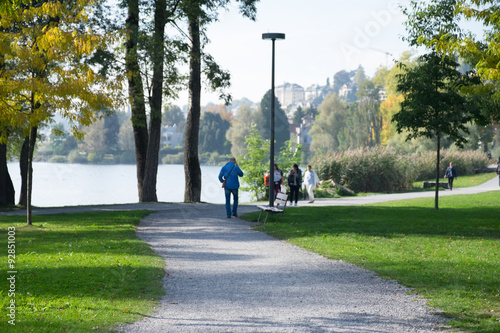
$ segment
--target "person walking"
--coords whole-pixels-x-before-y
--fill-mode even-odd
[[[301,186],[302,182],[302,172],[299,168],[297,164],[294,164],[292,169],[289,173],[287,179],[288,184],[290,188],[290,204],[293,204],[293,201],[295,201],[295,206],[297,206],[298,198],[299,194],[299,190]]]
[[[453,166],[453,162],[450,162],[449,166],[446,170],[444,178],[447,178],[448,180],[448,184],[451,191],[453,188],[453,182],[456,177],[457,179],[457,174],[455,169]]]
[[[320,182],[318,177],[315,171],[313,170],[312,169],[311,165],[308,165],[304,177],[304,182],[306,186],[309,197],[309,199],[308,203],[313,203],[315,200],[313,190]]]
[[[274,174],[273,178],[274,182],[274,193],[275,199],[280,189],[280,188],[283,183],[283,172],[279,169],[277,164],[274,164]]]
[[[496,170],[498,176],[499,174],[499,187],[500,185],[500,156],[498,159],[497,169]]]
[[[236,163],[236,159],[232,157],[227,164],[223,166],[219,174],[218,178],[220,182],[221,182],[225,192],[225,203],[227,218],[231,218],[231,216],[238,217],[237,211],[238,205],[238,191],[240,186],[239,181],[239,177],[243,177],[243,172]],[[233,196],[233,206],[231,211],[231,206],[230,201],[231,193]]]

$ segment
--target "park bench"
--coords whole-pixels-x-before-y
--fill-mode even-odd
[[[270,214],[281,214],[282,218],[282,223],[284,218],[285,217],[283,217],[287,202],[288,197],[286,193],[278,192],[275,202],[274,201],[275,204],[272,208],[268,205],[259,205],[256,207],[260,209],[260,213],[257,222],[260,222],[260,219],[263,212],[267,213],[265,219],[264,223],[266,223],[268,218],[269,213]]]
[[[424,181],[423,183],[423,187],[424,189],[434,187],[436,186],[436,182],[430,181]],[[445,189],[449,189],[448,184],[447,182],[439,182],[439,186]]]

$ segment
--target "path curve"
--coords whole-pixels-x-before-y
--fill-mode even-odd
[[[154,203],[150,204],[139,204],[33,209],[34,214],[121,210],[149,209],[157,211],[142,220],[137,230],[138,236],[145,241],[166,260],[166,275],[164,279],[166,294],[162,299],[157,312],[153,316],[118,329],[123,332],[368,332],[437,332],[447,320],[432,313],[423,300],[411,294],[410,290],[392,281],[379,278],[374,273],[341,261],[331,260],[276,239],[252,229],[253,224],[236,218],[226,219],[223,205],[202,204]],[[434,192],[416,192],[336,199],[319,199],[312,206],[368,204],[395,200],[434,196]],[[500,189],[495,178],[479,186],[440,192],[440,196],[478,193]],[[240,205],[240,213],[255,211],[255,205]],[[1,212],[0,215],[25,214],[18,212]],[[301,201],[300,205],[309,205]]]
[[[431,313],[422,300],[407,294],[411,291],[393,281],[381,279],[371,272],[342,261],[330,260],[251,229],[252,224],[235,218],[227,219],[221,206],[202,204],[181,207],[179,206],[147,216],[141,223],[137,231],[140,238],[149,243],[155,251],[166,259],[166,274],[164,281],[166,293],[156,313],[151,317],[122,328],[123,332],[332,332],[435,332],[445,320]],[[246,206],[241,211],[250,211],[254,208]]]

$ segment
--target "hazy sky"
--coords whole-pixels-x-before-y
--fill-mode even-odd
[[[230,90],[235,100],[245,97],[259,103],[265,92],[271,88],[271,41],[262,40],[262,33],[271,32],[285,33],[287,39],[276,41],[276,69],[275,74],[276,86],[285,82],[296,83],[306,88],[314,84],[324,85],[329,76],[331,83],[335,73],[341,70],[353,70],[362,64],[368,76],[373,76],[379,66],[393,65],[393,59],[398,59],[402,52],[410,49],[401,38],[406,33],[402,23],[405,18],[399,8],[400,4],[407,5],[410,0],[352,0],[348,1],[328,0],[262,0],[257,4],[257,18],[256,23],[240,15],[234,1],[229,11],[221,12],[219,20],[208,28],[208,36],[211,42],[206,48],[207,52],[213,55],[222,67],[230,71],[232,84]],[[218,103],[216,95],[204,93],[202,97],[202,105],[211,102]],[[177,104],[182,105],[187,104],[187,94],[183,93]]]

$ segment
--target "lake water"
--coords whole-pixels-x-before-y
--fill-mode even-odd
[[[136,170],[136,165],[95,165],[44,163],[33,163],[33,181],[32,204],[39,207],[134,203],[138,201]],[[160,202],[183,202],[185,182],[183,165],[160,165],[158,170],[157,185],[157,197]],[[202,176],[202,189],[201,200],[210,203],[225,203],[224,192],[217,177],[221,166],[201,166]],[[19,165],[17,162],[8,163],[8,167],[16,192],[16,202],[18,201],[21,181]],[[250,202],[250,194],[240,191],[240,202]]]

